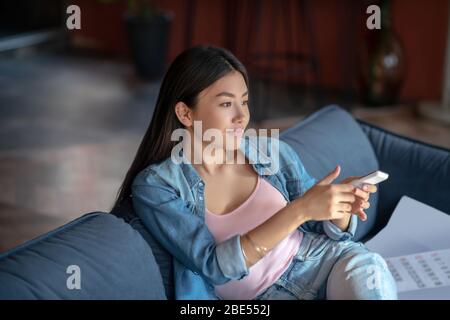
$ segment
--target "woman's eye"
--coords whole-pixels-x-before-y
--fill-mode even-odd
[[[232,102],[226,102],[221,104],[219,105],[225,107],[230,107],[232,106]],[[242,105],[243,105],[247,106],[248,104],[248,100],[244,101],[243,101]]]

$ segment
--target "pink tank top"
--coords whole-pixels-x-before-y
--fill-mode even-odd
[[[287,203],[282,194],[268,182],[262,178],[258,177],[257,186],[247,200],[234,210],[228,213],[220,215],[215,214],[206,209],[205,212],[205,220],[208,227],[215,239],[217,244],[237,234],[243,234],[254,228],[264,222],[281,209],[286,206]],[[248,300],[253,299],[274,283],[284,272],[289,266],[294,256],[298,251],[303,235],[297,228],[278,244],[262,259],[250,267],[248,275],[240,280],[231,280],[222,285],[215,286],[215,291],[218,296],[223,299],[227,299]]]

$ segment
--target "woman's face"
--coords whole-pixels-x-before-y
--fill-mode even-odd
[[[194,121],[202,121],[202,136],[205,131],[209,129],[218,129],[223,136],[223,146],[229,147],[230,146],[225,139],[232,142],[231,146],[234,150],[239,147],[244,132],[249,122],[248,89],[244,79],[241,73],[237,71],[233,71],[218,80],[199,94],[197,98],[197,104],[195,108],[191,110],[192,114],[190,125],[187,126],[189,130],[195,134],[196,138],[200,138],[197,132],[193,130]],[[208,144],[213,143],[217,145],[214,140],[203,143]]]

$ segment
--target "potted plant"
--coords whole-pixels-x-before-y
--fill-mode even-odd
[[[125,21],[128,33],[130,47],[137,74],[143,78],[150,79],[156,79],[161,77],[164,72],[165,68],[170,28],[173,15],[172,13],[160,10],[156,6],[151,0],[128,0],[128,11],[125,15]]]
[[[142,78],[150,80],[158,79],[164,74],[168,47],[170,27],[173,17],[173,13],[171,12],[160,10],[152,0],[124,0],[127,4],[127,9],[124,18],[125,25],[127,33],[131,56],[135,67],[136,73]],[[99,0],[104,3],[111,3],[120,1],[122,0]]]

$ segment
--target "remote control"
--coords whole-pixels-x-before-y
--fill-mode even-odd
[[[375,171],[363,177],[353,181],[349,183],[359,188],[362,188],[364,184],[370,184],[374,185],[379,183],[387,179],[388,179],[389,175],[388,174],[381,171]]]

